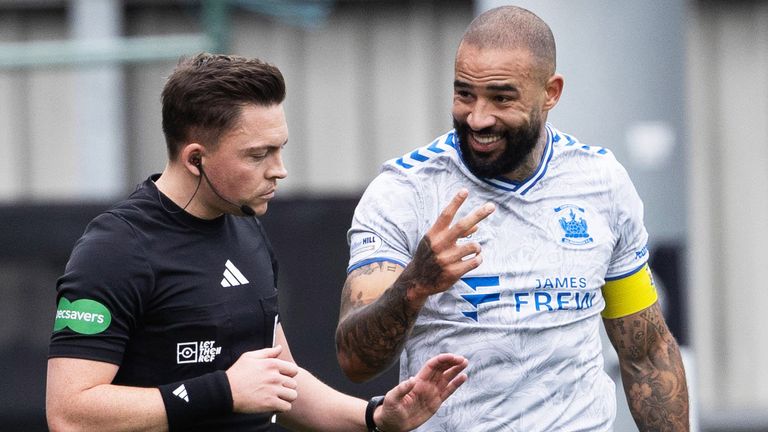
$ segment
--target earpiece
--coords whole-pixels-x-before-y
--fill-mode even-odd
[[[225,202],[239,209],[241,213],[247,216],[253,216],[256,214],[254,210],[246,204],[239,205],[225,198],[219,193],[210,180],[203,169],[201,158],[199,154],[196,153],[190,156],[189,162],[194,165],[199,169],[201,175],[201,179],[205,179],[206,182],[214,193],[218,197]]]

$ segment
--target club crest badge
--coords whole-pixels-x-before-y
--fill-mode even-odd
[[[575,205],[567,204],[554,208],[562,233],[561,242],[567,244],[579,246],[592,243],[594,240],[589,233],[589,228],[587,220],[585,218],[585,209]]]

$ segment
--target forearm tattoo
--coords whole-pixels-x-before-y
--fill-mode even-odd
[[[442,271],[437,262],[428,239],[424,237],[421,241],[412,261],[390,288],[386,289],[382,295],[372,303],[367,303],[359,297],[353,299],[349,281],[355,277],[377,271],[394,271],[395,267],[391,264],[384,262],[364,267],[353,271],[343,289],[342,296],[341,318],[336,333],[337,352],[343,353],[348,357],[355,357],[369,373],[379,373],[393,364],[401,352],[407,337],[415,322],[422,305],[413,295],[413,290],[417,287],[433,287],[439,283]]]
[[[629,317],[605,321],[607,331],[621,359],[621,371],[624,388],[632,415],[640,431],[689,431],[689,419],[688,392],[679,346],[669,331],[663,319],[659,305],[655,304],[651,308]]]

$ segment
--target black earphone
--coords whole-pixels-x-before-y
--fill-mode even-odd
[[[205,172],[203,168],[201,157],[197,154],[194,154],[190,157],[189,162],[196,166],[200,170],[201,179],[204,178],[212,191],[213,191],[215,195],[225,202],[233,206],[238,208],[244,215],[249,216],[254,216],[256,213],[252,208],[245,204],[239,205],[223,197],[217,190],[209,179]],[[198,185],[199,188],[199,182]]]

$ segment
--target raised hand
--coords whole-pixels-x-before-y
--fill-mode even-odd
[[[468,361],[462,356],[451,354],[440,354],[428,360],[417,375],[402,382],[386,394],[382,407],[374,412],[374,420],[380,429],[386,431],[393,431],[410,430],[417,427],[430,418],[450,395],[467,380],[467,375],[461,372],[466,368]]]
[[[235,412],[248,413],[281,412],[290,410],[293,402],[297,397],[297,383],[295,378],[299,371],[298,365],[278,358],[283,349],[280,345],[270,348],[246,352],[226,371],[230,384]]]
[[[478,223],[488,217],[496,208],[493,204],[487,203],[474,209],[470,214],[453,223],[456,214],[468,195],[467,189],[461,189],[441,213],[419,244],[412,260],[401,272],[399,265],[386,264],[395,271],[384,274],[373,271],[373,267],[381,267],[381,263],[373,263],[357,269],[349,274],[343,290],[340,318],[336,333],[337,356],[340,365],[348,377],[354,381],[361,382],[379,374],[395,362],[403,348],[407,334],[412,328],[425,302],[430,295],[447,290],[465,274],[480,265],[482,261],[480,245],[476,242],[457,243],[460,238],[466,237],[478,230]]]
[[[480,244],[475,242],[457,243],[459,239],[477,231],[478,223],[494,212],[495,206],[491,203],[487,203],[475,209],[468,215],[451,225],[457,212],[468,196],[467,189],[462,189],[456,194],[421,240],[412,260],[398,280],[409,288],[408,300],[425,300],[429,295],[445,291],[458,281],[462,276],[482,263]]]

